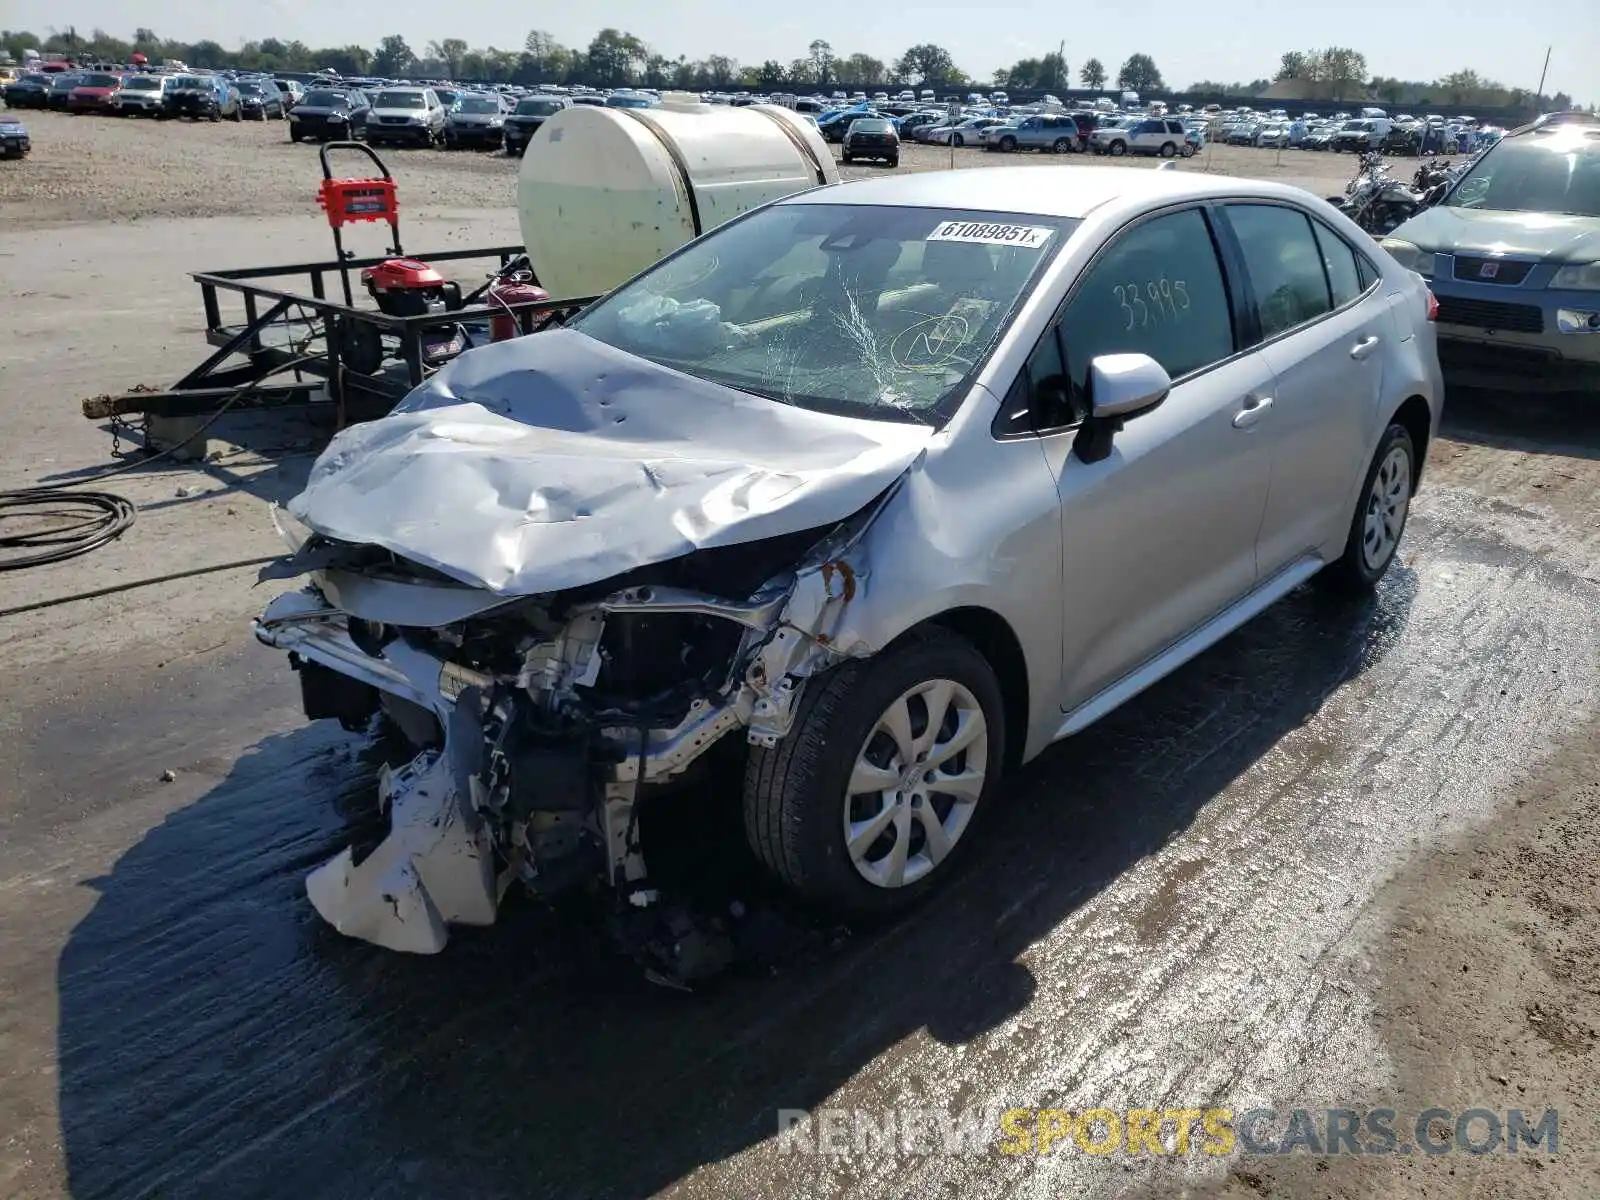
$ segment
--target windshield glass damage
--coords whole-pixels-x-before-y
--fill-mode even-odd
[[[999,339],[1036,276],[1078,225],[1074,220],[1018,214],[856,205],[789,204],[761,210],[690,245],[585,312],[570,326],[597,340],[688,375],[803,408],[852,416],[943,424],[960,403],[965,387]]]

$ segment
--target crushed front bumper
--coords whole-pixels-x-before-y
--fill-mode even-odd
[[[380,800],[391,818],[389,835],[361,862],[347,849],[307,877],[307,893],[318,913],[341,932],[395,950],[431,954],[445,947],[450,924],[491,924],[503,892],[518,878],[537,887],[542,873],[533,814],[558,814],[557,824],[576,820],[599,854],[596,864],[617,890],[638,895],[646,876],[634,809],[643,788],[666,784],[685,772],[720,739],[742,729],[750,743],[771,746],[789,732],[805,678],[840,658],[841,620],[859,581],[833,560],[815,563],[741,603],[662,587],[634,587],[577,610],[556,640],[529,654],[518,675],[495,678],[419,649],[404,638],[388,639],[375,654],[361,648],[349,619],[317,584],[278,596],[253,623],[258,641],[289,653],[302,675],[308,718],[337,717],[355,729],[375,712],[384,695],[436,717],[444,747],[426,750],[403,771],[380,781]],[[523,826],[505,824],[506,805],[496,801],[497,705],[528,711],[544,677],[593,682],[605,620],[615,614],[691,614],[729,621],[743,630],[723,693],[694,699],[672,726],[600,722],[577,759],[559,758],[552,773],[529,776],[516,796]],[[318,701],[311,693],[332,683],[338,695]]]

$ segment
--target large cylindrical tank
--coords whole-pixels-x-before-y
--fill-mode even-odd
[[[540,285],[556,297],[581,297],[605,293],[693,238],[750,209],[809,188],[839,181],[833,157],[815,126],[785,107],[758,105],[742,107],[670,104],[655,108],[623,109],[573,105],[547,120],[530,141],[519,173],[518,200],[521,233]]]

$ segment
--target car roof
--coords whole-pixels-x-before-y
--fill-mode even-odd
[[[1245,196],[1305,200],[1302,190],[1266,181],[1137,167],[1024,166],[973,168],[886,176],[811,189],[782,200],[786,204],[853,204],[892,207],[920,207],[1020,213],[1078,219],[1106,205],[1121,205],[1136,209],[1153,204],[1227,196]]]

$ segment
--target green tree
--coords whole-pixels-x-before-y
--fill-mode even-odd
[[[722,55],[712,55],[706,61],[706,71],[710,85],[719,88],[726,88],[736,80],[739,74],[739,66],[733,59]]]
[[[1310,65],[1306,54],[1298,51],[1288,51],[1281,56],[1280,65],[1275,77],[1276,80],[1302,79],[1307,78]]]
[[[930,43],[911,46],[893,66],[893,73],[896,79],[919,84],[941,85],[956,82],[959,73],[949,52],[942,47]]]
[[[644,70],[644,80],[647,87],[664,88],[670,86],[674,64],[671,60],[660,54],[653,54],[648,57]]]
[[[430,56],[439,60],[444,64],[449,78],[454,79],[460,72],[462,61],[469,48],[464,40],[457,38],[448,38],[443,40],[430,43],[427,51]]]
[[[1107,72],[1101,61],[1097,58],[1090,58],[1083,65],[1079,73],[1080,81],[1084,87],[1092,89],[1099,89],[1105,86],[1107,78]]]
[[[1142,93],[1162,90],[1165,86],[1158,68],[1152,58],[1148,54],[1137,53],[1130,56],[1119,71],[1118,85],[1123,88]]]
[[[854,53],[837,63],[838,78],[842,81],[862,85],[886,83],[887,68],[884,62],[864,53]]]
[[[356,77],[368,74],[372,68],[372,54],[362,46],[348,45],[343,47],[319,49],[312,52],[313,65],[310,69],[330,68],[345,77]]]
[[[184,60],[188,66],[213,69],[226,68],[232,64],[233,57],[217,42],[210,40],[203,40],[189,45]]]
[[[817,84],[825,86],[835,79],[835,57],[831,46],[825,39],[815,39],[808,45],[808,59],[811,69],[812,77]]]
[[[606,27],[600,31],[591,42],[586,54],[588,73],[597,84],[622,85],[631,82],[635,69],[648,61],[648,50],[637,36]]]
[[[372,57],[372,70],[375,74],[386,77],[403,77],[416,64],[416,57],[404,38],[399,35],[390,35],[382,39],[378,49]]]
[[[787,82],[787,76],[783,65],[775,60],[766,60],[759,68],[757,74],[757,85],[767,89],[779,87]]]
[[[1319,83],[1318,94],[1334,100],[1342,100],[1347,94],[1364,92],[1364,81],[1369,77],[1365,56],[1348,47],[1329,47],[1323,50],[1308,54],[1310,78]]]

